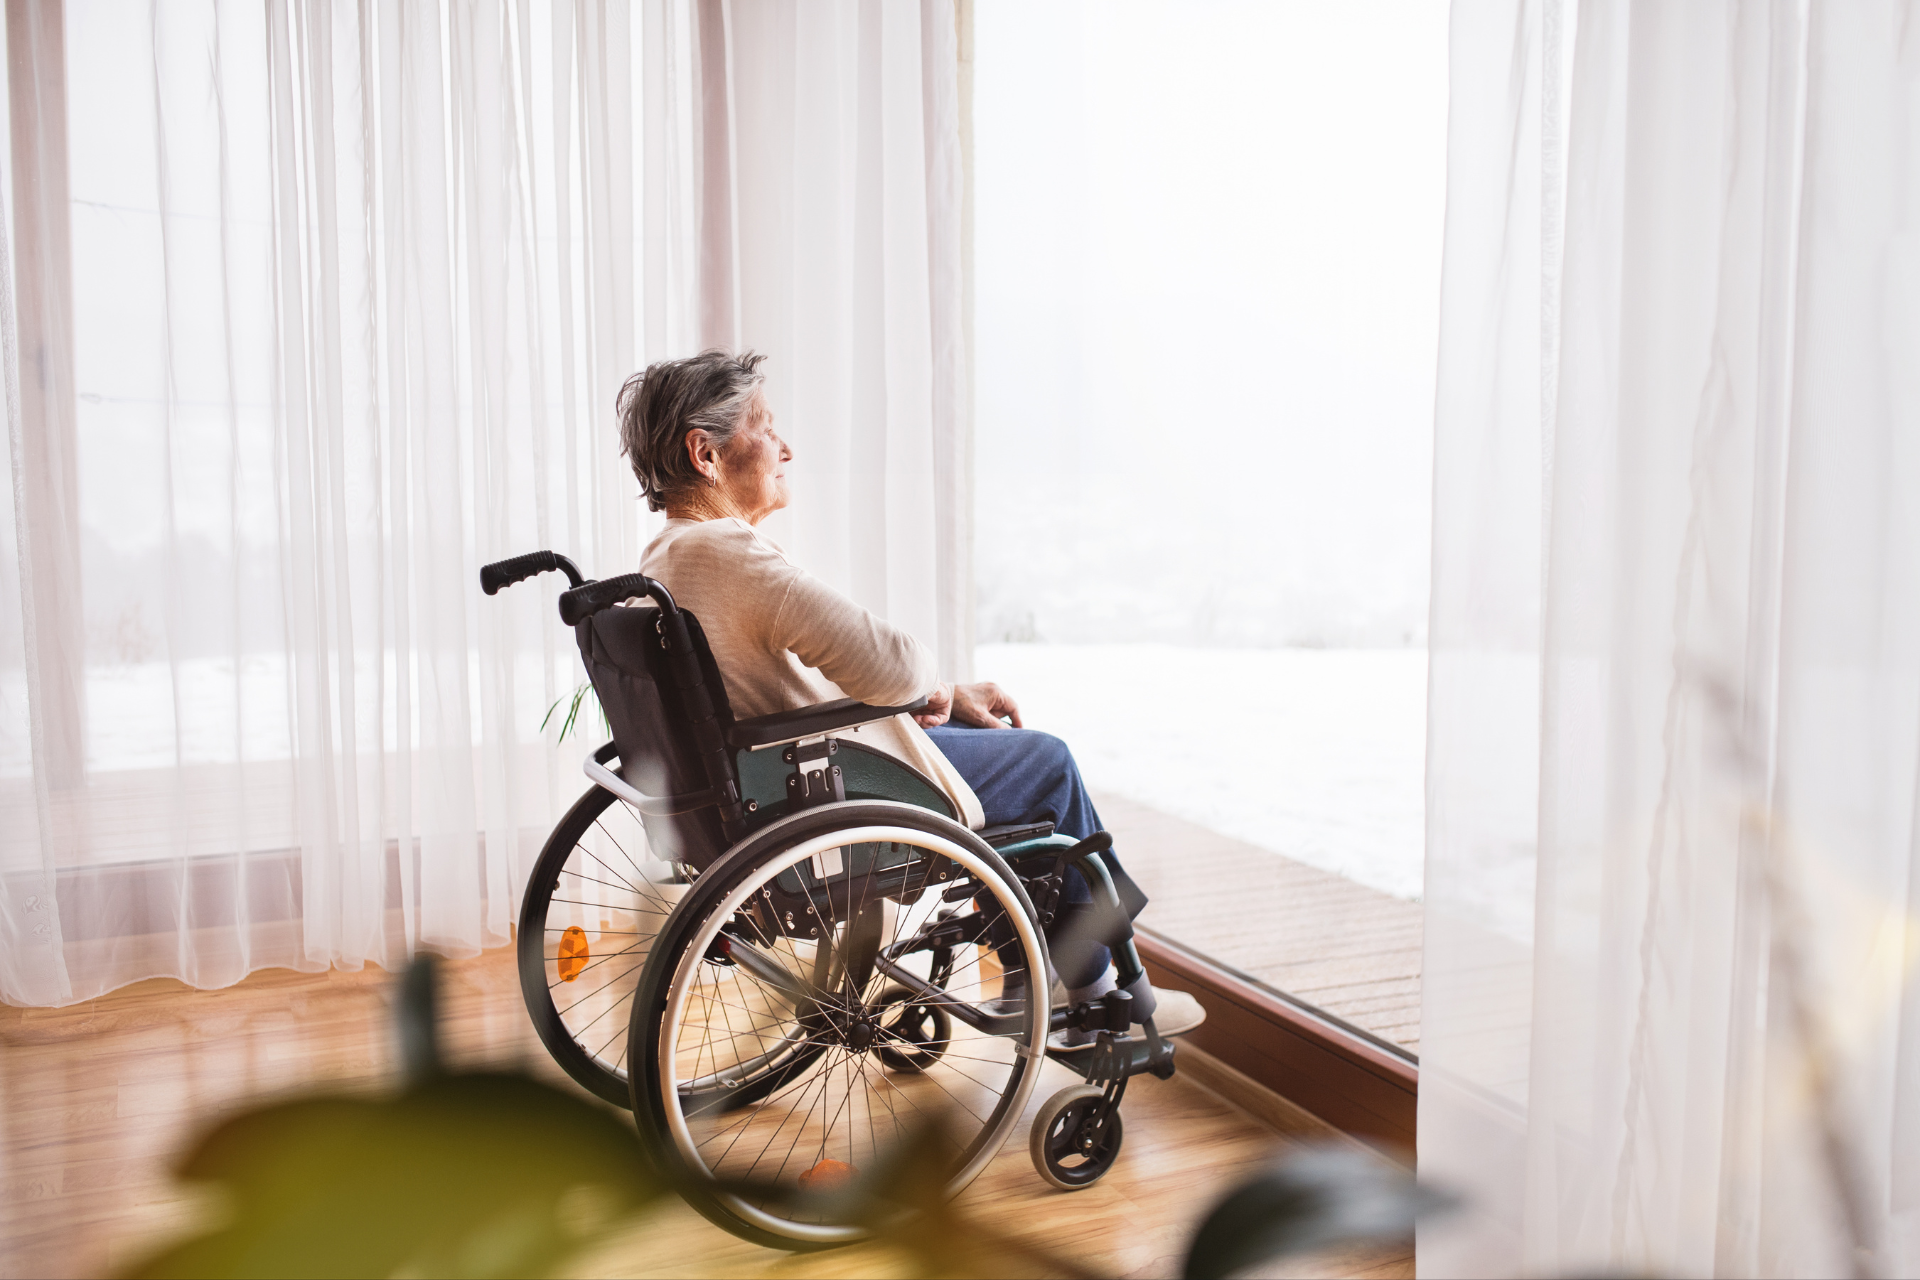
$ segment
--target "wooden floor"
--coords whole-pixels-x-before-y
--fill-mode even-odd
[[[159,979],[63,1010],[0,1009],[0,1275],[83,1277],[123,1269],[162,1241],[192,1230],[211,1206],[168,1176],[169,1160],[193,1134],[243,1101],[314,1087],[376,1092],[391,1085],[390,975],[371,969],[358,974],[265,972],[225,991],[199,992]],[[1097,1187],[1071,1196],[1049,1191],[1033,1173],[1023,1141],[1011,1142],[962,1200],[964,1210],[996,1219],[1103,1276],[1177,1275],[1189,1231],[1221,1192],[1287,1145],[1274,1131],[1185,1078],[1163,1081],[1136,1080],[1126,1099],[1127,1145],[1119,1166]],[[644,1219],[576,1264],[576,1274],[608,1276],[885,1276],[905,1273],[906,1259],[875,1246],[795,1257],[744,1244],[677,1206]],[[551,1079],[559,1076],[530,1032],[508,949],[443,967],[444,1036],[455,1065],[518,1063]],[[1399,1277],[1414,1274],[1409,1250],[1337,1251],[1295,1261],[1273,1274]],[[1032,1105],[1073,1078],[1050,1063]],[[1005,1274],[1034,1274],[1009,1264]]]
[[[1114,835],[1116,851],[1151,901],[1140,923],[1412,1052],[1418,1053],[1422,934],[1422,907],[1114,795],[1095,796],[1101,819]]]

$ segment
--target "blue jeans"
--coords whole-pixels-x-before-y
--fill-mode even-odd
[[[1050,821],[1058,833],[1080,840],[1102,829],[1078,768],[1066,744],[1048,733],[1021,729],[977,729],[949,724],[928,730],[929,737],[965,779],[982,804],[987,826]],[[1068,867],[1058,920],[1048,933],[1054,967],[1068,988],[1084,988],[1097,980],[1111,961],[1109,949],[1072,926],[1081,919],[1091,923],[1092,891],[1078,870]],[[1110,851],[1104,855],[1128,918],[1136,917],[1147,901]]]

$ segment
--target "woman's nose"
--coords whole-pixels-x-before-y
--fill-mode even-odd
[[[793,454],[790,446],[783,438],[776,436],[780,447],[780,460],[784,462],[792,460]]]

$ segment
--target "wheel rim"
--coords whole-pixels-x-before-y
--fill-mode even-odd
[[[837,1159],[860,1169],[883,1144],[943,1106],[963,1127],[946,1191],[957,1194],[996,1153],[1032,1093],[1048,1015],[1044,982],[1027,984],[1037,998],[1014,1007],[1015,1035],[988,1036],[966,1025],[953,1025],[942,1051],[916,1072],[884,1071],[878,1050],[893,1045],[917,1052],[919,1046],[888,1039],[885,1028],[912,1006],[885,995],[894,985],[877,967],[863,984],[845,982],[808,1012],[792,991],[779,992],[740,963],[721,964],[709,952],[728,925],[741,930],[737,913],[778,877],[829,852],[878,843],[902,844],[952,860],[970,875],[1001,887],[989,898],[1028,963],[1045,954],[1038,933],[991,863],[964,844],[911,828],[879,825],[834,831],[803,841],[762,862],[725,893],[692,931],[673,972],[657,1042],[659,1099],[675,1153],[696,1174],[722,1179],[785,1182]],[[755,1014],[769,1027],[793,1018],[815,1059],[748,1106],[731,1111],[710,1105],[709,1083],[740,1062],[772,1058]],[[736,1194],[720,1194],[729,1211],[756,1227],[789,1238],[827,1244],[861,1237],[863,1229],[783,1216]],[[818,943],[768,935],[757,927],[745,933],[795,977],[813,977],[823,964]],[[955,998],[975,1005],[1000,993],[1000,980],[974,947],[942,986]],[[889,911],[876,948],[883,953],[925,925],[940,905],[940,893],[932,889]],[[827,956],[860,954],[841,925]],[[759,991],[753,1002],[738,997],[747,987]],[[893,962],[912,971],[914,955]]]
[[[616,799],[597,814],[547,877],[548,902],[543,922],[543,981],[559,1027],[591,1065],[624,1086],[627,1080],[628,1026],[634,989],[660,928],[688,887],[673,865],[648,858],[644,827],[636,810]],[[584,964],[569,948],[585,947]]]
[[[1045,1131],[1043,1149],[1049,1174],[1063,1184],[1076,1187],[1087,1185],[1101,1176],[1116,1158],[1121,1139],[1119,1114],[1111,1114],[1099,1135],[1088,1135],[1083,1131],[1102,1098],[1099,1092],[1093,1091],[1075,1097],[1053,1116]]]

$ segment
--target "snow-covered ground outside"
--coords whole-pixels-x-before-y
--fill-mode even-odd
[[[1042,644],[987,644],[976,651],[976,676],[1000,682],[1019,700],[1027,726],[1054,733],[1070,744],[1090,784],[1407,900],[1422,897],[1426,654],[1422,649],[1230,649],[1151,644]],[[89,682],[89,766],[95,770],[163,767],[205,761],[283,758],[288,751],[289,705],[284,662],[254,658],[242,663],[185,661],[173,675],[160,663],[95,671]],[[544,713],[544,682],[531,655],[519,673],[519,717],[530,729]],[[23,731],[0,743],[0,777],[27,774],[28,745]],[[4,689],[10,708],[25,690]]]
[[[249,654],[239,658],[206,658],[95,665],[87,667],[84,705],[88,771],[93,774],[214,763],[282,760],[293,754],[297,675],[285,654]],[[522,652],[514,661],[510,720],[519,741],[535,740],[553,698],[570,694],[583,675],[568,646],[557,648],[558,664],[550,675],[544,672],[542,654]],[[0,674],[0,779],[30,776],[32,757],[25,674],[17,668]],[[400,687],[395,656],[390,650],[378,659],[362,658],[355,669],[363,715],[379,714],[384,750],[397,750],[395,706]],[[481,700],[498,692],[483,680],[479,653],[469,654],[468,697],[475,743],[482,741]],[[414,744],[422,734],[422,683],[417,669],[408,687]],[[333,683],[324,695],[309,694],[322,703],[317,712],[332,734],[333,712],[328,699],[339,695],[339,671],[330,667],[326,675]],[[360,750],[374,745],[362,723]]]
[[[1424,649],[1220,649],[1151,644],[991,644],[976,649],[975,678],[997,681],[1018,700],[1026,726],[1052,733],[1069,743],[1092,789],[1112,792],[1406,900],[1422,898],[1426,655]]]

